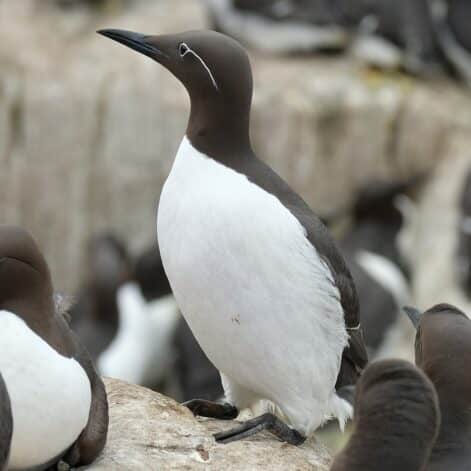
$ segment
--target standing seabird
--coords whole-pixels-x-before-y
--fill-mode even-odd
[[[47,263],[35,242],[28,232],[18,227],[0,225],[0,343],[2,350],[0,357],[0,369],[10,398],[13,422],[13,430],[8,468],[44,470],[62,459],[72,466],[86,465],[92,462],[102,450],[106,440],[108,421],[108,408],[104,385],[95,371],[87,353],[72,332],[64,317],[55,305],[51,277]]]
[[[13,427],[10,399],[6,387],[6,385],[0,372],[0,471],[6,471],[7,468],[12,435]]]
[[[352,414],[351,406],[336,393],[341,387],[355,383],[367,360],[360,327],[358,299],[350,273],[326,228],[303,200],[269,167],[254,155],[249,136],[249,127],[252,92],[252,74],[247,54],[236,41],[216,32],[200,31],[160,36],[148,36],[126,31],[108,29],[100,33],[152,58],[163,65],[181,81],[190,95],[191,109],[187,130],[160,198],[157,227],[162,260],[177,302],[192,331],[208,357],[220,371],[227,403],[220,404],[199,400],[189,401],[188,406],[195,414],[220,418],[235,418],[241,408],[250,407],[261,400],[272,405],[270,411],[216,437],[219,442],[235,441],[266,428],[288,443],[299,444],[328,418],[336,417],[342,426]]]
[[[357,384],[355,398],[355,412],[353,433],[348,443],[335,459],[330,471],[421,471],[429,468],[425,467],[439,429],[440,417],[437,395],[433,385],[423,372],[407,361],[391,359],[371,363],[367,368]],[[456,471],[456,467],[448,470]]]
[[[471,471],[471,377],[469,373],[469,366],[471,362],[471,320],[460,310],[450,304],[439,304],[422,313],[414,308],[407,307],[403,308],[417,329],[415,348],[415,362],[427,375],[433,383],[438,393],[441,412],[441,427],[428,464],[427,471]]]

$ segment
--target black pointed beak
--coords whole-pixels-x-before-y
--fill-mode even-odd
[[[158,60],[163,57],[167,57],[167,55],[153,44],[148,41],[149,36],[135,32],[117,29],[104,29],[96,31],[97,33],[107,37],[124,45],[153,59]]]
[[[416,330],[418,328],[422,314],[420,311],[415,308],[408,306],[404,306],[402,309],[406,314],[409,318]]]

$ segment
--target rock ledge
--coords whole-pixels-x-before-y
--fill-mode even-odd
[[[253,438],[227,445],[217,445],[212,436],[214,432],[228,428],[234,424],[229,421],[221,421],[202,419],[195,419],[189,411],[171,399],[142,387],[107,378],[106,383],[110,407],[110,425],[107,445],[103,453],[92,465],[81,469],[98,470],[200,470],[272,470],[323,471],[328,469],[330,457],[326,447],[311,439],[299,448],[279,442],[268,434],[260,434]]]

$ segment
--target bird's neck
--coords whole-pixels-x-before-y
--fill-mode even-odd
[[[51,288],[42,283],[38,283],[33,280],[28,280],[28,290],[20,289],[15,290],[11,295],[7,297],[0,302],[0,310],[5,310],[20,315],[28,325],[40,324],[44,318],[44,313],[53,312],[54,308],[53,292]]]
[[[216,158],[222,155],[240,155],[251,151],[251,146],[249,133],[250,115],[250,103],[229,103],[222,100],[217,100],[203,97],[191,100],[191,110],[186,135],[195,148],[206,155]]]

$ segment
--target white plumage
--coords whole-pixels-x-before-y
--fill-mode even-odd
[[[0,368],[7,387],[11,402],[13,419],[13,434],[10,454],[9,469],[23,469],[41,465],[58,456],[73,444],[88,422],[91,400],[91,391],[89,379],[81,366],[75,359],[62,356],[33,331],[27,325],[19,316],[7,311],[0,311]]]
[[[184,138],[169,176],[162,191],[157,222],[159,244],[163,263],[178,304],[198,341],[209,358],[221,372],[227,399],[240,408],[253,407],[260,400],[268,400],[274,404],[276,412],[301,433],[309,435],[328,417],[336,416],[341,424],[351,415],[351,407],[335,394],[335,385],[343,351],[348,339],[339,294],[330,271],[306,237],[306,232],[297,219],[273,196],[251,182],[245,177],[199,152]]]

